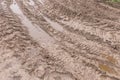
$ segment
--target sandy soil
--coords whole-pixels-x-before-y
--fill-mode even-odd
[[[104,0],[0,0],[0,80],[120,80],[120,3],[111,3]]]

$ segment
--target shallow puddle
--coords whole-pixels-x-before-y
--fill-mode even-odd
[[[18,15],[18,16],[25,27],[27,27],[27,28],[29,32],[29,33],[33,38],[34,39],[40,42],[40,44],[43,44],[47,46],[52,44],[53,42],[54,44],[54,39],[53,38],[48,35],[50,34],[48,34],[37,25],[33,24],[32,23],[22,12],[15,0],[14,0],[13,4],[10,6],[11,10]]]
[[[20,9],[17,4],[15,0],[13,0],[13,3],[10,7],[13,12],[19,15],[23,15],[22,11]]]
[[[51,27],[52,27],[58,31],[63,32],[63,30],[64,30],[62,26],[56,22],[55,22],[44,16],[43,16],[45,20],[49,23],[50,23]]]

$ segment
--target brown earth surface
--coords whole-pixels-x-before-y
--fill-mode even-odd
[[[120,3],[114,2],[108,2],[105,0],[0,0],[0,80],[120,80]]]

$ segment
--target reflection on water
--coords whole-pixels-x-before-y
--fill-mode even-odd
[[[61,32],[63,32],[63,27],[59,24],[56,22],[55,22],[44,16],[43,16],[45,20],[49,23],[50,23],[51,27],[52,27],[57,30]]]
[[[17,14],[22,15],[23,13],[22,12],[18,6],[15,0],[13,0],[13,3],[10,7],[14,13],[15,12]]]
[[[27,28],[29,32],[29,33],[33,38],[34,39],[40,42],[40,45],[42,43],[46,45],[47,46],[48,45],[52,45],[50,44],[54,43],[54,39],[51,37],[43,30],[37,25],[33,24],[32,23],[22,12],[15,0],[14,0],[13,4],[10,6],[11,10],[18,15],[18,16],[21,20],[21,21]]]

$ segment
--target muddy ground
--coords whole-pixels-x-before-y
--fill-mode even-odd
[[[120,2],[108,2],[105,0],[0,0],[0,80],[120,80]]]

